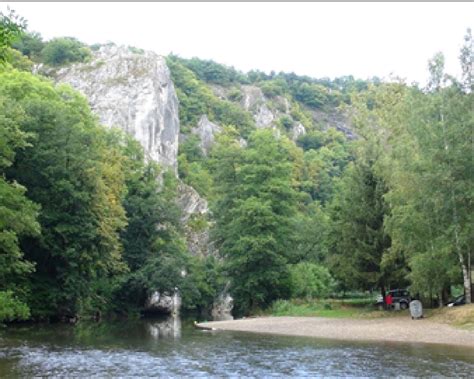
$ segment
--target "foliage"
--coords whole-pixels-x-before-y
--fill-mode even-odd
[[[281,96],[288,92],[288,90],[287,85],[285,81],[281,79],[277,79],[275,80],[271,80],[263,81],[260,83],[260,87],[265,96],[272,98],[276,96]]]
[[[278,121],[278,123],[282,129],[287,131],[291,129],[293,126],[293,121],[289,116],[283,115],[285,116],[280,117]]]
[[[389,271],[384,270],[380,263],[390,247],[390,238],[384,230],[384,219],[388,214],[388,207],[383,197],[387,190],[386,185],[381,177],[375,172],[374,163],[377,158],[373,151],[367,151],[364,155],[349,164],[341,180],[337,183],[335,195],[330,205],[329,210],[332,222],[331,232],[329,237],[331,248],[329,260],[331,271],[338,280],[348,288],[371,289],[378,286],[383,291],[388,282]]]
[[[127,167],[125,177],[125,183],[128,190],[123,202],[128,218],[128,224],[121,234],[124,248],[123,257],[130,271],[120,279],[120,284],[115,294],[119,304],[132,305],[138,308],[143,307],[148,296],[155,291],[172,293],[180,284],[182,280],[181,271],[186,268],[186,250],[180,231],[180,212],[174,200],[176,193],[176,181],[171,173],[162,173],[161,169],[153,162],[145,163],[143,151],[140,145],[129,137],[125,150],[127,158]],[[160,189],[160,178],[163,174],[162,185]]]
[[[52,66],[58,66],[75,62],[84,62],[90,57],[91,53],[88,47],[74,38],[70,37],[61,37],[59,38],[55,38],[47,42],[41,52],[42,61],[46,64]]]
[[[80,307],[80,302],[90,294],[90,281],[96,277],[123,270],[118,232],[125,224],[125,216],[121,203],[124,187],[121,172],[122,161],[117,149],[112,148],[106,131],[98,126],[84,99],[67,87],[54,88],[51,84],[26,73],[11,72],[2,74],[0,82],[0,95],[13,100],[15,104],[26,116],[19,124],[22,131],[32,135],[30,145],[17,152],[14,163],[7,171],[7,180],[16,180],[28,188],[28,198],[41,205],[39,220],[42,227],[41,237],[24,239],[22,243],[26,258],[36,264],[32,289],[34,295],[30,303],[33,314],[46,316],[53,313],[67,315],[76,313]]]
[[[349,303],[331,300],[324,300],[324,301],[304,299],[305,300],[295,299],[291,300],[278,300],[274,302],[268,312],[273,316],[312,317],[350,318],[376,317],[380,314],[375,312],[371,309],[366,307],[353,306]]]
[[[237,105],[230,101],[218,99],[206,85],[199,80],[197,75],[183,64],[179,58],[172,56],[168,56],[167,63],[170,69],[172,78],[176,87],[178,98],[180,102],[180,121],[185,130],[195,126],[202,115],[207,115],[211,121],[215,121],[222,125],[232,125],[237,127],[243,137],[247,137],[255,127],[254,121],[250,114]]]
[[[12,291],[0,291],[0,323],[5,322],[16,320],[27,320],[30,316],[30,312],[28,306],[24,303],[15,298]]]
[[[392,207],[392,215],[388,221],[388,229],[393,236],[395,248],[399,251],[408,251],[410,255],[410,265],[413,271],[411,278],[415,287],[422,293],[439,293],[451,283],[456,283],[463,279],[466,293],[470,293],[468,266],[473,244],[472,215],[473,191],[472,161],[469,157],[472,152],[471,138],[473,125],[472,107],[473,93],[464,93],[456,83],[444,88],[436,88],[437,78],[431,80],[434,90],[426,95],[416,91],[409,92],[405,97],[403,105],[399,111],[404,120],[402,127],[389,125],[393,131],[393,149],[390,158],[395,162],[388,175],[392,189],[387,197]],[[453,266],[457,260],[458,266]]]
[[[216,84],[224,86],[229,86],[230,84],[241,83],[247,83],[246,76],[232,67],[228,67],[210,60],[203,60],[198,58],[182,59],[176,56],[171,57],[195,73],[197,77],[204,82]]]
[[[26,115],[21,108],[13,101],[0,95],[0,291],[10,290],[10,296],[4,292],[5,307],[9,304],[17,304],[12,300],[6,300],[15,294],[24,298],[27,289],[25,283],[28,276],[33,270],[33,264],[24,259],[24,255],[19,243],[20,239],[25,236],[34,236],[39,234],[40,227],[37,221],[39,207],[26,197],[26,188],[14,180],[10,180],[5,177],[5,170],[13,164],[16,154],[29,146],[28,140],[31,136],[21,131],[17,124],[25,120]],[[18,312],[12,309],[10,315],[14,315]],[[8,312],[6,307],[2,313]],[[2,318],[0,315],[0,323]]]
[[[9,13],[7,15],[0,11],[0,65],[3,65],[9,58],[10,53],[10,49],[13,43],[21,37],[26,28],[26,21],[21,17],[16,14],[15,11],[8,9]]]
[[[301,298],[305,297],[312,298],[325,298],[330,294],[334,286],[334,282],[327,268],[317,264],[306,262],[302,262],[295,265],[290,266],[290,276],[292,293],[292,297],[297,298]]]
[[[295,212],[297,201],[297,195],[292,185],[292,169],[286,140],[277,138],[268,130],[254,132],[250,137],[248,146],[244,151],[234,139],[235,131],[230,130],[221,136],[213,154],[214,162],[213,174],[216,185],[217,200],[215,204],[216,226],[215,233],[220,253],[225,257],[225,269],[232,281],[231,289],[238,312],[245,313],[252,309],[267,306],[275,299],[289,297],[289,273],[286,265],[292,237],[292,218]]]
[[[304,162],[300,187],[302,191],[310,195],[312,200],[320,201],[324,206],[332,197],[335,190],[334,185],[335,179],[341,176],[345,168],[352,158],[351,147],[343,134],[333,129],[329,129],[327,132],[311,131],[297,140],[297,143],[305,150],[304,157]]]
[[[45,43],[42,38],[40,34],[35,32],[28,32],[21,35],[20,39],[13,43],[12,47],[17,50],[22,54],[31,59],[35,61],[39,60],[41,56],[41,53],[45,45]]]

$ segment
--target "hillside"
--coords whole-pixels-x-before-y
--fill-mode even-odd
[[[472,128],[472,36],[468,30],[461,54],[462,79],[443,74],[443,55],[437,54],[430,62],[432,78],[427,89],[401,82],[363,81],[352,78],[316,79],[289,73],[241,72],[212,61],[180,58],[111,43],[89,46],[69,37],[43,41],[39,34],[22,32],[22,25],[12,28],[19,38],[6,41],[0,80],[1,132],[6,143],[0,144],[2,178],[0,188],[4,193],[4,247],[9,261],[3,270],[4,283],[0,294],[8,305],[5,319],[28,318],[59,319],[140,312],[177,312],[180,308],[221,315],[233,311],[235,315],[253,314],[281,299],[324,298],[377,291],[383,295],[391,288],[410,288],[411,293],[431,305],[446,303],[453,296],[464,292],[469,304],[472,222],[470,139]]]

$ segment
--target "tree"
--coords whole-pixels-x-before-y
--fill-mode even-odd
[[[306,262],[302,262],[298,264],[290,266],[291,288],[293,297],[300,298],[308,297],[309,298],[323,298],[328,296],[334,287],[334,281],[326,267],[312,263]]]
[[[469,262],[471,258],[473,242],[472,216],[474,212],[473,205],[472,147],[470,141],[474,124],[472,108],[473,97],[472,93],[464,93],[458,85],[453,84],[444,88],[436,86],[426,95],[414,91],[409,101],[404,128],[395,129],[393,156],[397,163],[391,174],[392,190],[388,197],[393,209],[389,224],[398,248],[411,252],[415,261],[420,262],[423,256],[427,262],[435,257],[438,262],[452,262],[444,266],[444,273],[434,276],[449,287],[449,280],[456,282],[456,273],[460,271],[468,304],[471,300],[470,293]],[[453,269],[453,258],[457,258],[459,271]],[[441,298],[442,282],[435,287]],[[410,148],[408,158],[406,152]],[[431,290],[425,286],[425,291]],[[407,140],[412,142],[406,145]]]
[[[225,268],[232,281],[231,291],[235,298],[237,311],[245,313],[252,309],[269,305],[274,299],[289,297],[289,275],[287,263],[293,237],[292,223],[298,199],[297,194],[292,185],[293,169],[287,140],[275,137],[270,130],[252,132],[246,149],[241,148],[231,131],[219,137],[219,141],[213,152],[216,189],[218,199],[214,208],[216,223],[215,235],[220,252],[226,260]]]
[[[359,156],[355,161],[350,163],[336,187],[336,192],[334,198],[329,207],[329,212],[332,222],[330,241],[329,262],[334,276],[344,284],[346,288],[353,287],[363,289],[371,289],[377,286],[384,295],[386,286],[390,284],[389,277],[390,271],[385,269],[382,264],[384,255],[389,251],[391,241],[384,229],[384,219],[388,214],[388,207],[384,200],[384,196],[387,191],[386,183],[376,172],[374,167],[377,157],[376,153],[368,147],[369,151],[365,152],[364,156]]]
[[[29,274],[33,271],[35,265],[24,259],[24,255],[19,242],[22,237],[39,235],[40,227],[37,221],[39,206],[26,198],[26,188],[14,180],[10,180],[5,177],[5,170],[12,165],[18,151],[29,147],[28,141],[31,136],[21,131],[18,125],[25,120],[25,115],[22,109],[14,102],[0,95],[0,299],[0,308],[0,323],[4,320],[11,320],[17,317],[26,318],[29,314],[29,309],[24,303],[27,293],[27,282]]]
[[[0,86],[0,95],[12,100],[26,116],[19,124],[21,131],[30,135],[30,145],[17,152],[14,163],[6,170],[6,178],[11,181],[16,180],[28,188],[28,198],[41,206],[39,221],[42,227],[42,234],[38,237],[23,238],[21,244],[28,260],[36,263],[36,270],[32,277],[32,290],[29,303],[35,316],[46,317],[57,315],[69,317],[81,312],[91,294],[91,284],[95,278],[106,276],[124,269],[121,259],[121,246],[118,233],[125,225],[125,216],[121,203],[124,186],[121,171],[122,159],[117,149],[113,147],[113,139],[104,128],[98,126],[84,98],[67,87],[54,88],[51,83],[27,73],[6,72],[1,75]]]
[[[8,60],[9,56],[10,49],[13,43],[18,40],[26,28],[26,22],[23,18],[18,16],[13,10],[9,10],[9,14],[7,15],[1,12],[0,13],[0,65],[4,63]]]
[[[24,55],[33,60],[37,60],[40,58],[42,49],[44,48],[45,44],[40,34],[35,32],[29,32],[23,34],[18,41],[13,43],[12,47],[20,52]]]
[[[47,42],[41,52],[42,61],[46,64],[53,66],[58,66],[74,62],[84,62],[91,54],[89,49],[85,45],[74,38],[70,37],[61,37],[59,38],[55,38]]]

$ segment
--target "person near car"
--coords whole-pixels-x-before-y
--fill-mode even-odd
[[[391,293],[388,293],[385,298],[386,306],[386,307],[389,311],[392,307],[393,303],[393,299]]]

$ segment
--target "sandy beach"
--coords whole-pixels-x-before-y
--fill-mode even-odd
[[[196,327],[211,328],[218,330],[237,331],[283,335],[312,337],[353,341],[387,341],[417,343],[443,344],[470,347],[474,349],[474,331],[458,329],[451,326],[426,319],[412,320],[408,317],[401,317],[377,319],[341,319],[317,317],[262,317],[225,321],[199,323]]]

